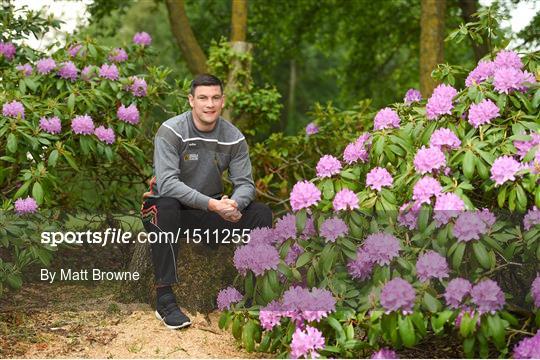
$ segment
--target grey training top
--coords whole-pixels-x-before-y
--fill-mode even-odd
[[[165,121],[160,127],[155,137],[154,144],[154,178],[151,184],[151,190],[144,197],[172,197],[178,199],[182,204],[196,209],[207,210],[209,198],[220,198],[223,193],[222,173],[228,168],[229,177],[234,187],[231,198],[237,202],[240,210],[244,209],[255,197],[255,187],[252,176],[252,170],[247,143],[242,133],[231,123],[220,117],[212,131],[204,132],[197,130],[194,124],[191,110]]]

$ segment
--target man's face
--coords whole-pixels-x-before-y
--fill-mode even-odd
[[[214,86],[199,86],[195,88],[194,95],[188,94],[189,102],[193,112],[194,117],[205,124],[210,125],[216,122],[220,115],[224,104],[224,97],[218,84]]]

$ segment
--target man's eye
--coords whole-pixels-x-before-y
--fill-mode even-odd
[[[221,99],[221,97],[219,96],[217,96],[213,98],[213,100],[217,100],[216,101]]]

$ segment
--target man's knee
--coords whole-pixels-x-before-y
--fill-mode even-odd
[[[263,203],[257,202],[252,202],[247,209],[251,212],[253,212],[257,227],[272,227],[273,216],[272,211],[269,206]]]

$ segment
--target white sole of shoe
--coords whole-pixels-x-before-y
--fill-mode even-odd
[[[191,325],[191,321],[188,321],[176,326],[172,326],[165,323],[164,319],[160,316],[159,312],[156,309],[155,314],[156,318],[162,322],[168,328],[172,330],[176,329],[180,329]]]

